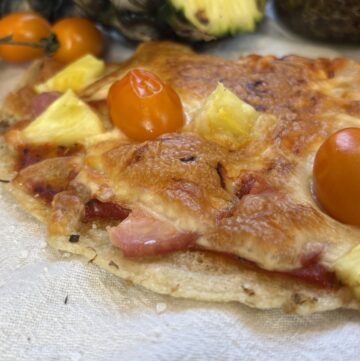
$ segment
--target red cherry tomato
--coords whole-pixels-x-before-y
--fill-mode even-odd
[[[161,81],[157,76],[150,72],[140,69],[136,69],[131,71],[123,78],[112,85],[108,94],[108,107],[113,124],[123,131],[127,136],[137,141],[142,141],[155,138],[164,133],[173,132],[184,126],[184,115],[180,98],[171,86]]]
[[[326,212],[334,218],[344,223],[360,226],[360,128],[348,128],[339,131],[329,137],[320,147],[316,155],[313,170],[314,189],[316,197]]]
[[[65,63],[69,63],[87,54],[91,54],[97,56],[100,54],[103,48],[103,41],[101,33],[96,27],[94,23],[87,19],[78,17],[71,17],[67,18],[64,18],[60,20],[53,25],[52,30],[56,35],[59,44],[59,48],[53,55],[54,58],[59,61]]]
[[[51,29],[50,24],[43,18],[35,13],[23,12],[19,12],[15,13],[12,13],[4,17],[0,21],[0,38],[3,38],[12,34],[12,41],[32,43],[39,43],[40,40],[49,36]],[[43,49],[24,45],[0,44],[0,59],[7,62],[17,63],[29,61],[41,56],[43,53]]]

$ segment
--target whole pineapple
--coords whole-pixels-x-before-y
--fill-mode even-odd
[[[225,0],[221,1],[213,0],[86,0],[0,0],[0,15],[13,11],[30,10],[37,12],[52,21],[64,16],[86,16],[105,26],[113,27],[126,37],[133,40],[142,41],[167,37],[177,35],[192,41],[207,41],[234,34],[238,32],[251,31],[255,30],[255,25],[263,16],[266,0]]]

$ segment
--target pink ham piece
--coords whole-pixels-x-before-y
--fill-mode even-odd
[[[31,103],[32,107],[32,113],[33,117],[36,117],[46,110],[53,102],[59,98],[62,94],[58,92],[46,92],[39,94],[34,97],[33,98]]]
[[[144,212],[135,210],[123,221],[119,225],[115,227],[108,228],[108,234],[113,245],[120,248],[126,257],[133,257],[152,256],[188,249],[198,237],[196,234],[189,232],[179,232],[170,222],[159,220]]]

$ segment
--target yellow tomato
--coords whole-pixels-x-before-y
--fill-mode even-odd
[[[173,132],[184,126],[184,115],[182,105],[179,97],[170,85],[163,82],[153,73],[140,69],[136,69],[131,71],[123,78],[112,85],[108,95],[108,106],[113,124],[123,131],[127,136],[137,141],[142,141],[155,138],[164,133]]]

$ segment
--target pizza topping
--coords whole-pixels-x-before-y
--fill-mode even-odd
[[[188,249],[195,241],[199,237],[195,234],[190,232],[185,232],[177,230],[170,222],[163,220],[159,220],[144,212],[135,210],[122,222],[117,226],[108,229],[110,239],[113,245],[120,248],[123,252],[125,256],[132,257],[153,256]]]
[[[360,273],[360,245],[358,245],[349,252],[344,256],[337,260],[335,267],[336,274],[340,280],[351,288],[358,299],[360,300],[360,281],[359,277]]]
[[[56,194],[67,189],[71,181],[75,178],[79,171],[82,163],[81,158],[71,157],[55,158],[47,159],[35,164],[31,165],[20,171],[14,181],[17,184],[24,188],[33,195],[42,199],[50,203]]]
[[[18,159],[17,170],[21,170],[33,164],[37,163],[42,160],[42,148],[40,152],[37,146],[36,149],[24,146],[18,149]]]
[[[101,219],[106,220],[123,220],[129,216],[130,210],[122,207],[116,203],[108,202],[102,202],[96,199],[93,199],[85,204],[85,213],[82,219],[82,221],[86,223],[94,221]]]
[[[360,128],[348,128],[339,131],[332,135],[322,144],[317,153],[315,158],[313,172],[314,189],[316,197],[326,212],[337,220],[344,223],[360,226]]]
[[[48,203],[51,203],[55,195],[65,190],[65,187],[59,187],[57,188],[45,182],[35,184],[32,188],[32,192],[34,195],[34,197],[38,197]]]
[[[71,191],[63,191],[63,192],[56,194],[52,202],[52,207],[49,221],[48,226],[48,231],[50,235],[64,235],[75,234],[80,219],[84,211],[84,205],[82,200],[76,194]]]
[[[57,40],[60,46],[56,50],[53,55],[55,59],[63,63],[69,63],[87,54],[91,54],[95,56],[99,56],[103,49],[103,38],[101,33],[96,26],[96,24],[88,19],[81,17],[74,17],[63,18],[56,22],[52,27],[52,32],[56,34]]]
[[[122,131],[130,138],[137,141],[143,141],[156,138],[161,134],[178,131],[184,124],[184,114],[180,98],[171,86],[163,82],[154,74],[141,69],[136,69],[131,71],[123,78],[113,83],[109,91],[107,100],[111,119],[114,125]]]
[[[60,62],[65,63],[71,62],[87,54],[99,55],[103,48],[103,44],[101,32],[97,29],[96,24],[82,17],[73,17],[61,19],[51,27],[47,20],[37,14],[29,12],[15,12],[2,18],[0,22],[0,36],[1,40],[0,49],[0,57],[7,62],[25,62],[46,55],[51,55]]]
[[[53,91],[55,92],[45,92],[33,97],[31,101],[32,111],[32,116],[35,117],[39,116],[42,113],[56,100],[61,96],[61,93],[57,92]]]
[[[26,127],[22,131],[22,136],[26,143],[35,144],[49,143],[63,145],[70,145],[81,142],[86,138],[103,133],[104,129],[101,121],[97,115],[86,103],[81,100],[70,90],[69,90],[49,106],[46,111],[41,114]]]
[[[221,253],[225,256],[234,259],[243,266],[249,269],[253,270],[257,272],[262,272],[277,275],[281,275],[288,276],[294,279],[314,285],[319,287],[328,289],[336,287],[338,284],[335,273],[326,269],[325,267],[318,263],[318,259],[313,257],[312,261],[303,265],[299,268],[289,271],[272,271],[266,270],[258,266],[255,262],[247,260],[247,259],[224,253]]]
[[[251,259],[264,268],[282,270],[286,269],[288,275],[324,286],[331,284],[333,275],[317,262],[302,264],[299,256],[305,243],[326,242],[330,248],[341,232],[330,234],[324,231],[327,219],[311,205],[305,204],[300,191],[298,199],[288,201],[284,195],[303,185],[294,173],[282,173],[283,177],[278,176],[273,184],[289,183],[289,188],[284,188],[278,195],[268,194],[261,196],[273,183],[268,175],[271,171],[260,156],[241,151],[231,152],[211,141],[186,133],[172,133],[143,144],[117,144],[118,149],[87,147],[88,154],[85,170],[97,162],[100,176],[105,178],[106,182],[96,180],[87,199],[68,191],[54,196],[50,230],[64,232],[68,235],[75,231],[74,226],[77,221],[126,219],[116,227],[109,228],[109,235],[113,244],[123,250],[126,256],[149,256],[186,249],[193,246],[197,238],[196,233],[204,235],[205,231],[196,227],[206,218],[203,227],[212,227],[213,216],[219,210],[233,208],[229,221],[219,222],[219,233],[214,235],[214,243],[207,246]],[[140,204],[158,214],[164,214],[176,223],[170,223],[139,211],[130,213],[111,201],[117,198],[128,199],[129,204]],[[53,196],[52,192],[56,184],[33,182],[31,190]],[[151,82],[136,90],[145,91],[154,90]],[[109,194],[108,190],[114,192],[108,197],[100,198],[99,193]],[[249,126],[249,140],[252,136],[253,126]],[[264,175],[264,179],[269,180],[269,187],[258,174]],[[270,151],[265,155],[276,160]],[[103,201],[88,200],[95,196]],[[270,143],[272,152],[277,144]],[[106,152],[107,162],[101,160]],[[86,124],[81,122],[83,129],[87,129]],[[238,133],[240,145],[242,135]],[[231,186],[226,193],[227,183]],[[151,203],[155,203],[160,206],[156,208]],[[193,231],[179,231],[179,228]],[[89,185],[83,182],[84,188]]]
[[[47,20],[34,13],[24,12],[18,12],[7,15],[0,20],[0,37],[3,41],[7,37],[13,42],[39,43],[42,39],[46,38],[50,35],[51,29],[50,25]],[[43,48],[11,44],[0,44],[0,56],[3,61],[15,63],[19,63],[29,61],[41,56],[43,53]]]
[[[45,82],[37,85],[33,88],[39,93],[48,92],[65,92],[70,89],[77,92],[93,82],[103,73],[105,67],[105,63],[91,55],[88,54],[75,61],[67,66]]]
[[[302,266],[298,268],[284,273],[302,280],[324,288],[329,288],[337,286],[338,284],[334,270],[331,271],[321,264],[320,261],[322,252],[321,248],[317,250],[314,249],[312,252],[308,252],[304,254],[301,258],[301,262]]]
[[[311,264],[305,265],[301,268],[286,272],[283,273],[297,278],[305,282],[311,283],[318,286],[325,288],[332,288],[336,283],[336,276],[334,272],[328,271],[325,267],[320,264],[316,262]]]
[[[70,156],[78,154],[82,151],[82,145],[76,145],[67,147],[63,146],[53,146],[49,144],[45,144],[43,145],[32,145],[22,146],[17,149],[18,153],[17,157],[18,161],[16,168],[16,170],[21,170],[31,165],[39,162],[46,159],[54,158],[59,157]]]
[[[208,140],[213,141],[230,149],[236,149],[240,147],[251,140],[251,132],[259,114],[252,106],[243,101],[227,88],[225,88],[223,84],[219,83],[216,89],[208,97],[205,103],[191,126],[196,132]]]

